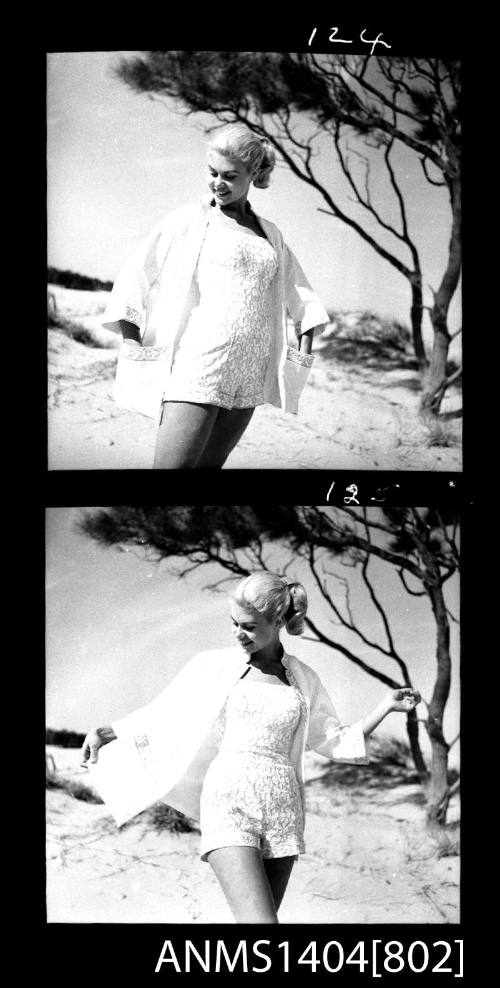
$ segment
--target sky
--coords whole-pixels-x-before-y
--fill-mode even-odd
[[[126,257],[162,217],[178,206],[199,200],[206,192],[206,139],[202,128],[208,118],[186,118],[169,102],[155,100],[133,92],[111,74],[118,57],[135,52],[49,52],[47,70],[47,163],[48,265],[112,281]],[[249,198],[256,212],[277,223],[326,307],[340,310],[374,310],[377,314],[409,322],[409,290],[407,281],[342,222],[317,210],[326,203],[282,164],[274,171],[270,190],[252,190]],[[430,286],[436,288],[443,269],[449,236],[450,216],[446,191],[428,185],[414,156],[403,148],[394,159],[408,202],[410,228],[421,252],[425,279],[426,305],[432,302]],[[360,219],[363,210],[348,201],[349,191],[335,161],[328,138],[318,144],[317,172],[330,188],[337,190],[343,208]],[[395,222],[394,202],[386,181],[372,157],[377,206]],[[460,300],[457,295],[450,310],[450,329],[461,326]],[[424,326],[425,339],[430,340],[428,325]],[[394,237],[386,241],[394,249]]]
[[[198,650],[233,646],[226,593],[204,590],[205,585],[225,575],[218,567],[202,568],[182,581],[163,564],[151,564],[130,551],[103,547],[75,530],[85,508],[52,508],[47,510],[46,635],[46,722],[49,727],[86,732],[92,727],[102,726],[144,704],[161,692],[176,673]],[[387,577],[388,567],[376,560],[371,576],[390,611],[396,644],[407,663],[416,688],[429,700],[435,675],[435,628],[428,601],[407,595],[394,572]],[[369,712],[385,694],[386,686],[357,668],[341,654],[312,641],[283,634],[283,645],[319,673],[344,723],[352,723]],[[451,636],[454,661],[452,687],[444,722],[445,735],[449,741],[459,732],[458,626],[452,622]],[[340,567],[340,574],[350,579],[353,612],[362,615],[365,633],[380,640],[380,626],[361,591],[355,570]],[[310,613],[319,626],[335,634],[340,642],[353,645],[340,627],[328,627],[326,607],[307,579],[303,578],[310,597]],[[381,734],[406,739],[405,716],[392,713],[378,729]],[[458,581],[453,578],[446,584],[448,607],[458,616]],[[376,667],[395,676],[396,670],[389,660],[379,660]],[[273,563],[278,570],[285,560],[281,550],[276,550]],[[459,752],[456,744],[449,755],[452,764],[457,761]],[[429,752],[425,730],[421,731],[423,752]],[[297,567],[288,574],[300,579],[303,574]],[[360,656],[369,659],[370,652],[359,649]]]

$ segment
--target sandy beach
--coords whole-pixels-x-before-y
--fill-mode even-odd
[[[328,773],[330,762],[312,753],[306,755],[306,796],[307,800],[306,851],[294,868],[280,914],[281,923],[455,923],[459,921],[459,860],[456,854],[439,855],[438,846],[425,830],[422,794],[419,785],[379,777],[375,766],[362,784],[335,782]],[[80,800],[61,788],[47,789],[47,907],[49,923],[229,923],[233,920],[209,865],[199,861],[199,833],[155,832],[147,811],[119,829],[103,805]],[[58,777],[88,786],[88,772],[80,766],[80,750],[48,746]],[[452,827],[460,812],[456,795],[450,805],[448,820]]]
[[[458,420],[432,429],[418,416],[419,387],[417,373],[403,365],[381,370],[367,361],[355,364],[332,360],[327,347],[328,329],[315,343],[316,359],[296,417],[269,405],[257,408],[248,429],[225,465],[225,469],[297,469],[458,471],[462,468]],[[100,313],[104,306],[106,292],[82,292],[50,285],[59,316],[75,320],[87,330],[96,345],[79,342],[60,329],[51,328],[48,333],[49,403],[48,420],[49,470],[150,469],[152,464],[156,426],[154,419],[116,407],[111,394],[120,339],[100,326]],[[443,411],[456,409],[460,394],[451,391],[443,404]]]

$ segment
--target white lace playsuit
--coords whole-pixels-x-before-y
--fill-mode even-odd
[[[220,741],[219,751],[209,767],[204,780],[200,801],[201,859],[206,862],[208,851],[225,846],[250,846],[260,849],[264,858],[295,856],[304,852],[304,813],[298,780],[289,755],[293,736],[304,709],[304,698],[285,666],[289,685],[257,680],[244,675],[232,689],[215,725]]]
[[[174,356],[171,376],[162,400],[187,401],[217,405],[226,409],[254,407],[264,402],[263,388],[270,356],[271,342],[270,284],[278,269],[278,256],[268,240],[234,224],[229,228],[219,216],[216,209],[212,209],[197,265],[196,280],[200,302],[193,310]]]

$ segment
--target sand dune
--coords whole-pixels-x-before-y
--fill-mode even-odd
[[[454,923],[459,921],[459,864],[457,856],[438,857],[436,844],[425,831],[420,789],[415,785],[325,786],[322,780],[328,767],[326,760],[309,754],[307,764],[307,802],[306,851],[294,869],[280,915],[282,923]],[[199,861],[199,834],[155,832],[148,823],[147,812],[125,827],[117,828],[103,805],[80,801],[59,788],[47,790],[47,919],[52,923],[204,923],[233,922],[210,866]],[[58,775],[88,784],[88,773],[79,767],[79,751],[51,746],[46,749],[53,756]],[[459,816],[456,798],[450,808],[450,822]]]
[[[456,446],[429,445],[429,432],[417,416],[418,395],[408,387],[408,371],[393,371],[377,374],[372,370],[338,365],[333,368],[316,361],[297,416],[288,415],[269,405],[258,407],[244,436],[227,461],[225,469],[241,469],[422,470],[457,471],[461,469],[460,449]],[[94,348],[75,341],[59,330],[50,330],[49,335],[49,470],[150,469],[152,464],[156,424],[153,420],[136,413],[117,408],[111,395],[117,354],[116,348]]]
[[[331,350],[331,325],[315,343],[316,360],[302,399],[298,417],[268,405],[257,408],[247,431],[227,461],[225,469],[265,468],[270,469],[385,470],[456,471],[461,470],[460,427],[457,421],[430,430],[418,416],[419,385],[416,371],[408,368],[404,357],[390,369],[382,370],[365,358],[350,364],[324,355]],[[78,291],[49,285],[58,316],[76,321],[88,331],[97,346],[87,346],[58,329],[49,330],[49,469],[151,469],[156,428],[155,420],[116,407],[111,396],[119,338],[100,326],[107,293]],[[454,409],[461,399],[457,391],[448,393],[442,410]]]

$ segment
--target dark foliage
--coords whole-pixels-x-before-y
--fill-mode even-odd
[[[336,762],[332,762],[323,776],[317,781],[322,787],[333,788],[338,786],[363,789],[370,788],[390,789],[398,785],[418,785],[420,781],[413,762],[409,746],[403,740],[375,735],[370,738],[368,747],[369,765],[358,765]],[[454,768],[448,770],[448,785],[452,785],[459,776]],[[422,790],[419,794],[419,801],[425,804],[425,794]]]
[[[69,270],[62,270],[48,266],[47,273],[47,279],[49,284],[60,285],[67,288],[82,290],[111,290],[113,283],[112,281],[103,281],[98,278],[79,274]]]
[[[102,804],[103,800],[91,789],[82,783],[71,780],[56,774],[52,774],[46,778],[46,789],[58,789],[66,792],[74,798],[78,800],[94,804]]]
[[[223,556],[226,568],[238,575],[244,575],[249,572],[243,561],[229,558],[226,549],[236,550],[261,543],[263,539],[270,542],[286,538],[291,549],[297,552],[312,541],[318,547],[326,547],[333,555],[344,551],[351,543],[341,529],[333,531],[327,516],[314,511],[305,519],[294,506],[263,505],[233,506],[230,511],[223,505],[189,505],[185,506],[122,506],[86,512],[78,523],[79,531],[106,545],[137,545],[161,559],[181,555],[186,558],[220,561]]]
[[[86,735],[81,733],[64,729],[58,729],[46,728],[46,744],[50,745],[54,745],[65,748],[80,748],[82,745]]]
[[[55,312],[49,309],[48,316],[48,328],[61,330],[65,335],[70,337],[77,342],[89,347],[98,349],[102,348],[102,344],[93,336],[92,331],[80,323],[66,317],[59,315]]]
[[[140,815],[141,818],[146,818],[151,828],[158,832],[165,831],[177,833],[199,832],[199,828],[197,824],[192,821],[182,813],[162,802],[158,802],[149,808]]]

